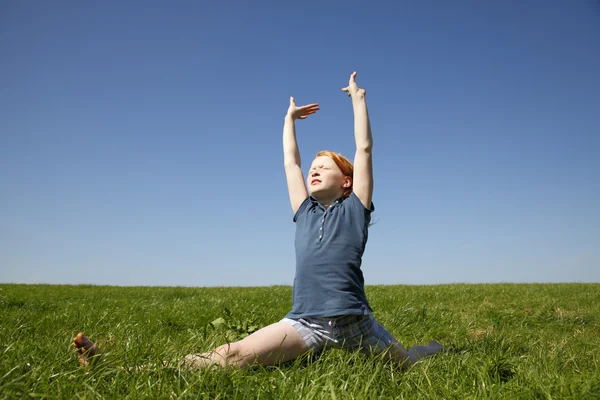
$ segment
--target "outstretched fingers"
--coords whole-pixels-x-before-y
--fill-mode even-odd
[[[294,120],[299,119],[306,119],[308,115],[316,113],[319,109],[319,103],[313,103],[301,106],[300,107],[296,105],[294,97],[290,95],[290,105],[288,109],[287,114],[289,116]]]
[[[305,109],[309,109],[316,108],[318,109],[319,105],[318,103],[313,103],[298,107],[297,105],[296,107],[295,98],[292,96],[290,96],[290,106],[293,106],[301,110]]]
[[[349,82],[348,86],[341,89],[344,93],[345,91],[350,98],[352,95],[357,93],[362,95],[366,94],[364,89],[360,89],[357,84],[355,79],[357,75],[356,71],[350,75]]]
[[[306,106],[299,107],[299,110],[300,114],[298,118],[301,119],[305,119],[310,115],[315,113],[320,109],[318,103],[313,103],[315,104],[304,105]]]
[[[300,109],[306,112],[310,112],[313,113],[319,110],[320,109],[318,104],[309,104],[311,105],[307,105],[300,107]]]

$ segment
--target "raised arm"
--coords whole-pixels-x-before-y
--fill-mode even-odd
[[[354,115],[354,133],[356,145],[356,151],[354,162],[353,191],[367,209],[371,207],[373,188],[373,180],[372,151],[373,143],[366,101],[366,90],[359,88],[355,80],[357,74],[355,71],[350,77],[349,84],[346,88],[342,88],[342,91],[347,92],[352,100]]]
[[[290,96],[290,105],[284,120],[283,139],[284,164],[291,206],[295,215],[302,202],[308,197],[308,193],[301,168],[301,160],[296,138],[295,125],[295,120],[300,119],[306,119],[309,115],[313,114],[319,109],[317,104],[311,104],[299,107],[295,103],[294,98]]]

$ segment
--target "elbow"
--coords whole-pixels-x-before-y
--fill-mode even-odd
[[[296,168],[300,167],[300,163],[297,159],[293,158],[284,158],[284,167],[286,170],[292,168]]]
[[[357,142],[356,145],[356,150],[359,151],[369,153],[373,152],[372,151],[373,145],[372,141],[366,141],[362,142]]]

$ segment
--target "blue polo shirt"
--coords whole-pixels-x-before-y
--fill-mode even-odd
[[[367,315],[372,311],[364,291],[364,280],[361,268],[362,258],[368,237],[368,228],[374,208],[372,203],[370,209],[365,208],[357,196],[352,192],[349,197],[337,199],[327,210],[311,195],[301,204],[294,217],[296,225],[295,245],[296,257],[296,270],[293,288],[293,300],[292,309],[285,317],[292,318],[315,317],[326,317],[344,315]]]

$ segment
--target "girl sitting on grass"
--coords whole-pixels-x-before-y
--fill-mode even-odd
[[[296,259],[296,272],[293,287],[293,309],[280,321],[265,327],[237,342],[222,345],[209,352],[185,356],[185,364],[190,367],[204,367],[213,365],[242,367],[252,365],[272,365],[292,360],[311,351],[318,353],[327,348],[341,348],[351,351],[358,350],[366,354],[383,354],[386,360],[394,362],[405,368],[415,363],[419,358],[441,352],[442,346],[434,340],[426,346],[415,346],[408,351],[383,327],[374,318],[364,290],[364,282],[361,266],[373,207],[372,138],[364,90],[357,86],[355,71],[350,77],[348,86],[342,89],[353,101],[356,150],[353,164],[341,154],[327,151],[319,152],[313,160],[305,185],[295,131],[295,121],[305,119],[319,110],[318,103],[297,107],[292,96],[284,121],[283,138],[284,164],[288,189],[296,227],[295,243]],[[99,349],[80,332],[73,342],[83,364],[89,363],[91,358],[100,354]]]

